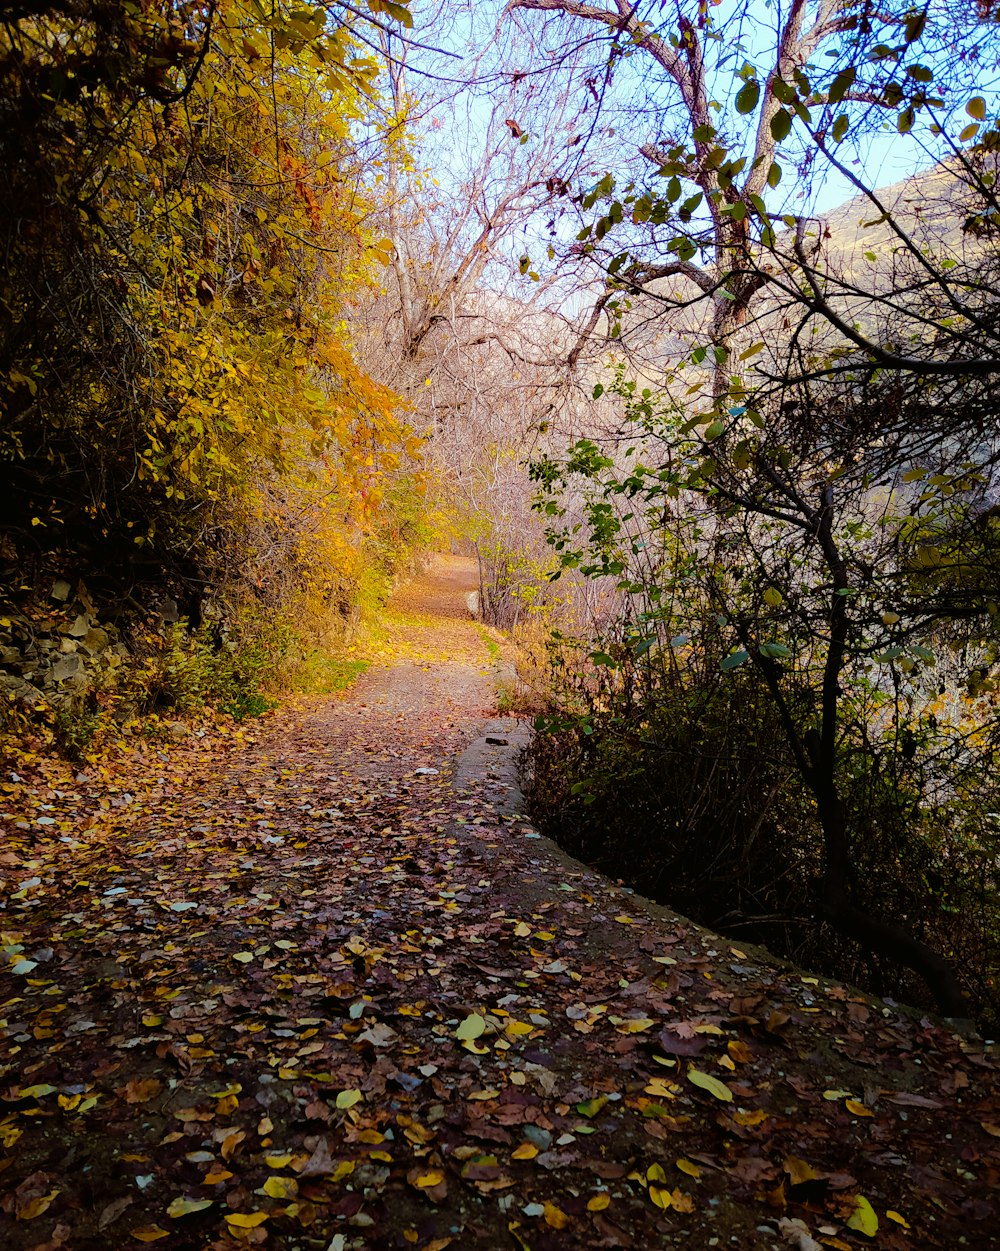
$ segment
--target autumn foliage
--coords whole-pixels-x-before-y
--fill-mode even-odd
[[[371,229],[370,171],[354,139],[373,97],[375,74],[334,7],[307,12],[281,2],[265,11],[239,0],[186,4],[149,0],[127,5],[96,0],[70,8],[25,4],[0,32],[0,227],[4,257],[0,329],[0,392],[6,412],[0,442],[5,484],[0,507],[7,565],[22,572],[61,561],[69,571],[93,573],[108,594],[122,598],[142,584],[163,579],[183,592],[194,616],[212,594],[321,617],[332,609],[347,610],[366,561],[362,547],[382,532],[391,548],[404,542],[386,497],[419,491],[419,446],[394,395],[366,375],[355,359],[344,313],[346,300],[378,279],[385,258]]]

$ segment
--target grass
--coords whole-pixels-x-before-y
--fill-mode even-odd
[[[318,650],[307,654],[296,668],[293,679],[295,688],[307,694],[327,695],[341,693],[351,688],[357,680],[371,666],[368,660],[340,658]]]

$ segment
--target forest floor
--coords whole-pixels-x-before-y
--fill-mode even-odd
[[[363,1248],[741,1248],[983,1248],[1000,1245],[1000,1083],[995,1055],[942,1024],[738,947],[633,895],[555,851],[519,815],[483,740],[495,695],[491,650],[464,608],[472,565],[442,557],[392,603],[394,654],[373,667],[344,698],[304,698],[244,732],[134,745],[115,759],[75,766],[30,756],[2,776],[0,868],[0,1246],[9,1251],[140,1247],[160,1240],[173,1251],[253,1245],[306,1251]]]

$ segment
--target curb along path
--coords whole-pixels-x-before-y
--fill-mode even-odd
[[[178,768],[150,800],[73,827],[81,798],[48,797],[54,825],[11,824],[5,845],[0,988],[0,1245],[13,1251],[136,1247],[153,1242],[178,1251],[245,1246],[348,1251],[352,1248],[769,1248],[983,1248],[999,1245],[1000,1119],[996,1065],[981,1045],[848,988],[781,966],[641,901],[552,849],[521,816],[511,763],[524,727],[492,716],[488,649],[464,610],[472,563],[444,557],[395,600],[400,660],[369,670],[346,699],[316,700],[271,719],[256,741],[215,769],[196,742],[177,750]]]

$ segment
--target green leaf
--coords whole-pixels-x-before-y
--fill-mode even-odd
[[[721,662],[720,669],[724,672],[728,672],[743,664],[749,657],[749,653],[744,650],[739,650],[724,658]]]
[[[770,129],[772,137],[775,141],[780,143],[787,137],[791,130],[792,122],[792,116],[787,110],[781,109],[772,119],[770,125]]]
[[[336,1107],[343,1110],[349,1109],[362,1101],[363,1097],[362,1092],[357,1089],[350,1089],[339,1092],[336,1098]]]
[[[695,1069],[689,1069],[687,1076],[689,1081],[700,1088],[705,1090],[721,1101],[730,1103],[733,1099],[733,1094],[729,1087],[715,1077]]]
[[[909,133],[913,126],[915,119],[915,111],[912,107],[908,107],[901,111],[897,118],[897,131],[901,134],[905,134]]]
[[[172,1201],[166,1211],[168,1217],[175,1219],[204,1210],[212,1206],[215,1201],[208,1199],[201,1199],[179,1196]]]
[[[777,187],[782,177],[782,171],[780,165],[776,162],[772,162],[769,168],[767,176],[767,184],[772,188]]]
[[[579,1103],[575,1106],[575,1110],[581,1115],[591,1118],[598,1114],[608,1101],[606,1096],[599,1096],[583,1102]]]
[[[486,1022],[483,1016],[477,1013],[473,1013],[462,1021],[455,1031],[455,1038],[464,1041],[471,1041],[481,1036],[486,1031]]]
[[[792,653],[788,647],[778,643],[770,642],[761,645],[759,649],[761,655],[770,659],[782,659],[790,657]]]
[[[973,118],[979,121],[985,120],[986,114],[986,104],[983,97],[978,96],[973,98],[966,104],[966,112]]]
[[[840,143],[846,135],[849,128],[849,119],[847,114],[842,114],[836,118],[831,132],[835,143]]]
[[[853,85],[856,79],[856,70],[852,67],[841,71],[835,77],[828,93],[828,103],[833,104],[842,100]]]
[[[615,667],[615,661],[608,653],[601,651],[595,651],[589,654],[589,658],[593,664],[598,665],[610,666]]]
[[[744,115],[752,113],[758,105],[760,94],[760,83],[755,79],[749,79],[737,94],[735,104],[737,112]]]
[[[929,68],[919,64],[906,67],[906,72],[909,77],[915,81],[923,83],[927,83],[933,81],[933,71]]]

